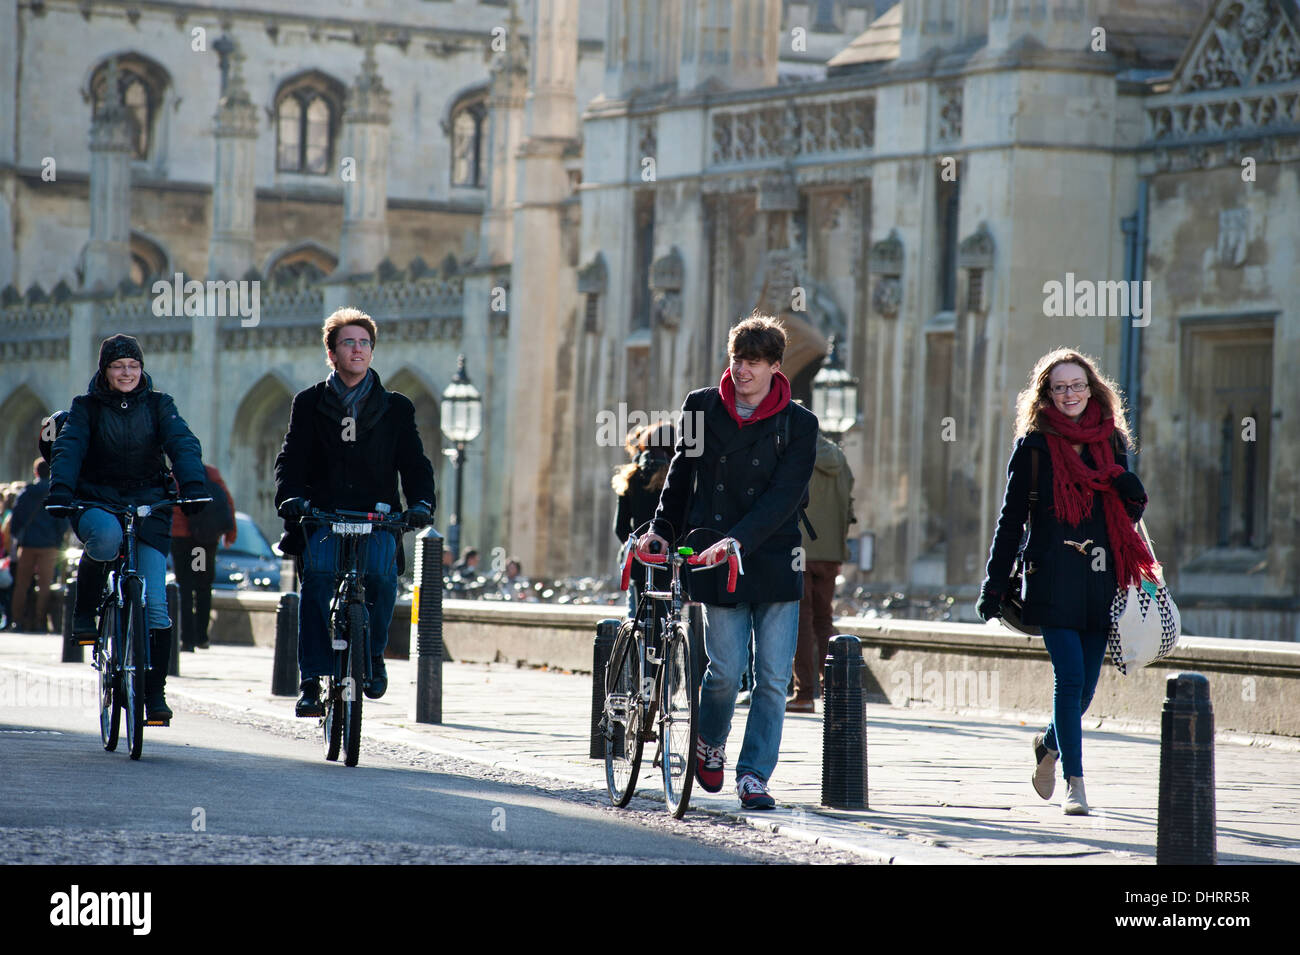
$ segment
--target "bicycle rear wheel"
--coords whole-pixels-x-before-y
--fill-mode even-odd
[[[688,628],[679,624],[674,627],[666,642],[664,663],[661,668],[660,723],[664,788],[667,807],[674,817],[680,819],[687,810],[694,777],[693,767],[698,718],[698,696],[695,690]]]
[[[634,793],[642,759],[643,745],[641,730],[641,663],[640,642],[632,621],[628,620],[620,627],[606,671],[606,696],[604,710],[605,759],[608,792],[614,807],[625,807]]]
[[[341,747],[343,720],[343,710],[340,699],[346,671],[346,653],[335,652],[335,675],[325,678],[322,690],[322,699],[324,711],[322,722],[326,761],[337,761]]]
[[[145,622],[142,582],[137,578],[127,577],[124,586],[126,604],[121,635],[123,704],[130,759],[139,760],[142,748],[147,657]]]
[[[348,632],[347,675],[343,688],[342,705],[343,744],[345,766],[356,767],[359,758],[363,695],[366,670],[366,654],[368,642],[366,638],[366,611],[363,604],[353,603],[347,607]]]
[[[119,673],[119,659],[115,652],[118,642],[115,622],[117,618],[116,606],[111,603],[104,608],[100,621],[98,641],[94,649],[95,665],[98,670],[98,680],[101,740],[106,751],[115,751],[119,738],[121,714],[121,703]]]

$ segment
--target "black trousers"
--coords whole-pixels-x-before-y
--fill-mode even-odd
[[[179,637],[181,646],[188,647],[207,643],[211,604],[211,595],[215,574],[216,545],[205,545],[194,539],[174,537],[171,542],[175,574],[179,590],[179,620],[173,623],[180,626]],[[197,563],[202,569],[194,569]],[[198,551],[203,554],[199,560]]]

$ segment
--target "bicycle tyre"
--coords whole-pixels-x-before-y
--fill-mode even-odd
[[[142,582],[137,578],[127,577],[124,587],[126,603],[122,631],[123,666],[121,679],[124,690],[123,705],[125,712],[125,727],[130,758],[136,761],[141,757],[144,719],[145,685],[147,677],[147,653]]]
[[[334,663],[333,674],[324,680],[322,698],[324,710],[322,724],[326,761],[337,761],[341,748],[343,725],[343,712],[340,697],[347,666],[346,651],[331,651]],[[334,629],[337,622],[336,614],[331,613],[330,618],[332,622],[329,636],[332,644]]]
[[[694,756],[696,735],[698,731],[698,695],[695,690],[689,630],[678,623],[672,638],[668,639],[664,663],[661,670],[660,717],[661,758],[666,805],[673,817],[679,819],[687,812],[694,776]]]
[[[103,611],[100,621],[98,641],[94,651],[98,670],[101,740],[105,751],[112,752],[116,750],[119,738],[121,715],[121,701],[118,678],[120,661],[115,652],[117,642],[115,630],[116,607],[110,603]]]
[[[366,610],[362,603],[352,603],[347,608],[348,631],[348,678],[344,686],[342,709],[344,762],[347,767],[355,767],[359,761],[364,680],[366,673],[366,653],[368,642],[366,638]]]
[[[606,672],[606,696],[604,712],[605,758],[607,787],[612,804],[619,808],[625,807],[634,793],[641,765],[644,742],[642,737],[640,714],[641,663],[640,642],[632,620],[628,620],[620,627]]]

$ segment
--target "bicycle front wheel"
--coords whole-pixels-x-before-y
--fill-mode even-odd
[[[123,705],[125,712],[125,725],[130,758],[138,761],[142,748],[147,660],[145,618],[142,584],[138,578],[128,577],[124,585],[126,604],[121,634]]]
[[[343,688],[342,711],[344,761],[346,766],[355,767],[359,760],[361,722],[362,718],[363,688],[366,672],[366,613],[364,605],[355,603],[348,606],[347,613],[348,626],[347,675]]]
[[[643,743],[641,728],[641,664],[640,643],[632,620],[627,620],[622,626],[616,639],[606,671],[606,695],[603,720],[607,785],[612,805],[625,808],[634,793],[642,759]]]
[[[662,747],[662,768],[667,809],[679,820],[687,810],[694,777],[693,767],[698,718],[698,695],[694,684],[689,633],[681,624],[674,626],[666,645],[664,663],[661,669],[660,720]]]
[[[116,607],[110,604],[104,611],[101,617],[97,644],[94,649],[95,665],[98,670],[101,739],[105,750],[110,752],[115,751],[119,738],[121,714],[121,701],[119,675],[120,660],[114,650],[119,644],[116,634],[115,621],[117,617]]]

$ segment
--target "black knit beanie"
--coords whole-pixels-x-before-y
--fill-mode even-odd
[[[144,364],[142,350],[136,338],[123,334],[119,334],[104,340],[101,344],[99,356],[99,369],[101,376],[105,373],[108,365],[117,360],[125,358],[134,359],[140,362],[142,369]]]

